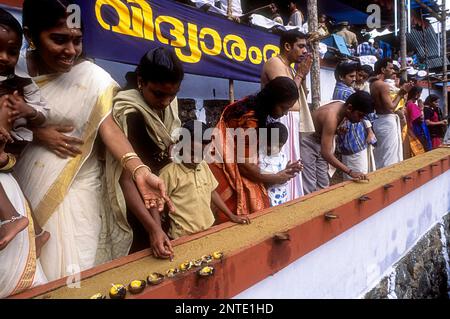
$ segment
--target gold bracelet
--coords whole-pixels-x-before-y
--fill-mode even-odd
[[[136,153],[126,153],[126,154],[122,156],[121,161],[121,166],[124,167],[125,167],[125,163],[133,157],[138,157]]]
[[[33,116],[28,119],[30,121],[36,120],[37,119],[39,115],[39,111],[35,109],[34,108],[34,112],[35,112]]]
[[[15,166],[16,162],[16,157],[14,155],[7,153],[6,152],[8,159],[8,163],[4,166],[0,168],[0,172],[7,172],[11,171],[14,166]]]
[[[136,173],[140,168],[144,168],[148,169],[150,173],[152,173],[151,168],[144,164],[140,164],[142,165],[139,165],[133,170],[132,175],[133,181],[136,182]]]
[[[125,168],[127,163],[131,160],[135,159],[139,159],[139,160],[141,159],[137,156],[131,156],[127,158],[123,161],[123,168]]]

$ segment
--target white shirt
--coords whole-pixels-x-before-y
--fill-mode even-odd
[[[287,165],[288,161],[287,157],[284,153],[280,152],[279,153],[271,155],[260,153],[259,158],[259,166],[262,173],[275,174],[285,169]],[[268,187],[268,194],[271,202],[271,206],[276,206],[284,203],[288,201],[287,187],[287,183],[283,183],[285,184],[272,185]]]

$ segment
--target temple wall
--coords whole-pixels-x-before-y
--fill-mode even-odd
[[[449,237],[449,218],[447,214],[450,210],[450,171],[447,172],[425,184],[359,224],[304,256],[280,271],[239,294],[234,298],[360,298],[364,297],[382,298],[387,296],[386,277],[392,274],[394,268],[399,278],[403,275],[410,278],[395,281],[396,297],[416,297],[425,296],[426,291],[434,291],[429,297],[443,296],[448,288],[443,286],[448,268],[448,244],[445,257],[440,233],[445,232]],[[427,288],[429,281],[433,288]]]

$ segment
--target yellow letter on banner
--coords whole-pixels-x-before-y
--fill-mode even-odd
[[[197,63],[201,60],[202,53],[199,48],[199,46],[197,34],[197,25],[192,24],[188,22],[188,29],[189,45],[191,53],[191,55],[190,56],[184,55],[181,49],[176,47],[175,52],[178,57],[182,62],[193,63]]]
[[[273,56],[274,56],[278,55],[280,51],[278,46],[273,45],[269,44],[264,46],[263,53],[264,60],[265,62]],[[272,51],[272,54],[269,58],[268,53],[270,51]]]
[[[247,47],[244,40],[240,37],[235,35],[227,35],[224,39],[223,47],[225,55],[230,59],[234,59],[240,62],[244,61],[246,59],[247,55]],[[231,45],[231,55],[228,49],[228,42],[232,42],[231,41],[235,42]],[[240,53],[240,55],[236,54],[236,49],[239,49]]]
[[[183,23],[179,20],[173,17],[167,16],[159,16],[155,21],[155,26],[157,39],[162,43],[176,47],[186,47],[186,40],[184,34],[184,27]],[[170,31],[170,33],[175,39],[174,41],[170,41],[164,37],[161,31],[161,26],[164,22],[173,26]]]
[[[123,3],[119,0],[97,0],[95,7],[96,17],[99,23],[103,28],[107,30],[111,30],[114,32],[127,35],[136,36],[133,30],[130,29],[131,25],[130,13],[128,7]],[[115,26],[112,26],[105,22],[103,18],[101,12],[102,5],[106,5],[111,7],[117,12],[119,19],[119,24]]]
[[[143,18],[143,34],[144,38],[153,41],[154,39],[153,11],[151,7],[146,0],[127,0],[128,3],[133,3],[139,5],[141,9],[132,7],[133,17],[133,29],[134,27],[134,18],[138,21],[137,15],[140,15],[139,19],[142,20]]]
[[[250,62],[257,65],[261,64],[263,57],[261,51],[258,47],[253,46],[249,48],[248,54]]]
[[[202,51],[206,54],[210,55],[215,56],[220,54],[222,49],[222,40],[218,32],[210,28],[205,28],[201,29],[199,36],[200,42],[200,47]],[[211,49],[207,47],[204,41],[206,36],[210,36],[213,40],[214,45]]]
[[[132,25],[132,29],[135,33],[135,36],[142,38],[144,37],[143,28],[143,21],[142,10],[136,7],[132,6],[131,7],[132,17],[131,21]]]

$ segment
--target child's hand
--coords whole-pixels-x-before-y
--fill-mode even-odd
[[[16,90],[13,95],[8,95],[7,98],[7,103],[10,110],[9,115],[10,117],[9,122],[12,123],[18,119],[21,118],[31,118],[37,116],[37,112],[34,108],[30,107],[18,93]]]
[[[377,140],[375,135],[373,131],[371,129],[368,133],[366,141],[367,144],[371,145],[375,144]]]
[[[150,234],[150,245],[154,256],[158,258],[165,259],[172,259],[174,254],[174,253],[170,240],[165,233],[161,230],[157,230],[152,234]]]
[[[13,143],[13,140],[10,135],[8,131],[2,127],[0,127],[0,153],[1,155],[4,151],[5,146],[8,142]]]
[[[251,223],[249,218],[247,217],[249,216],[240,216],[233,214],[230,217],[231,221],[235,223],[242,224],[249,224]]]

